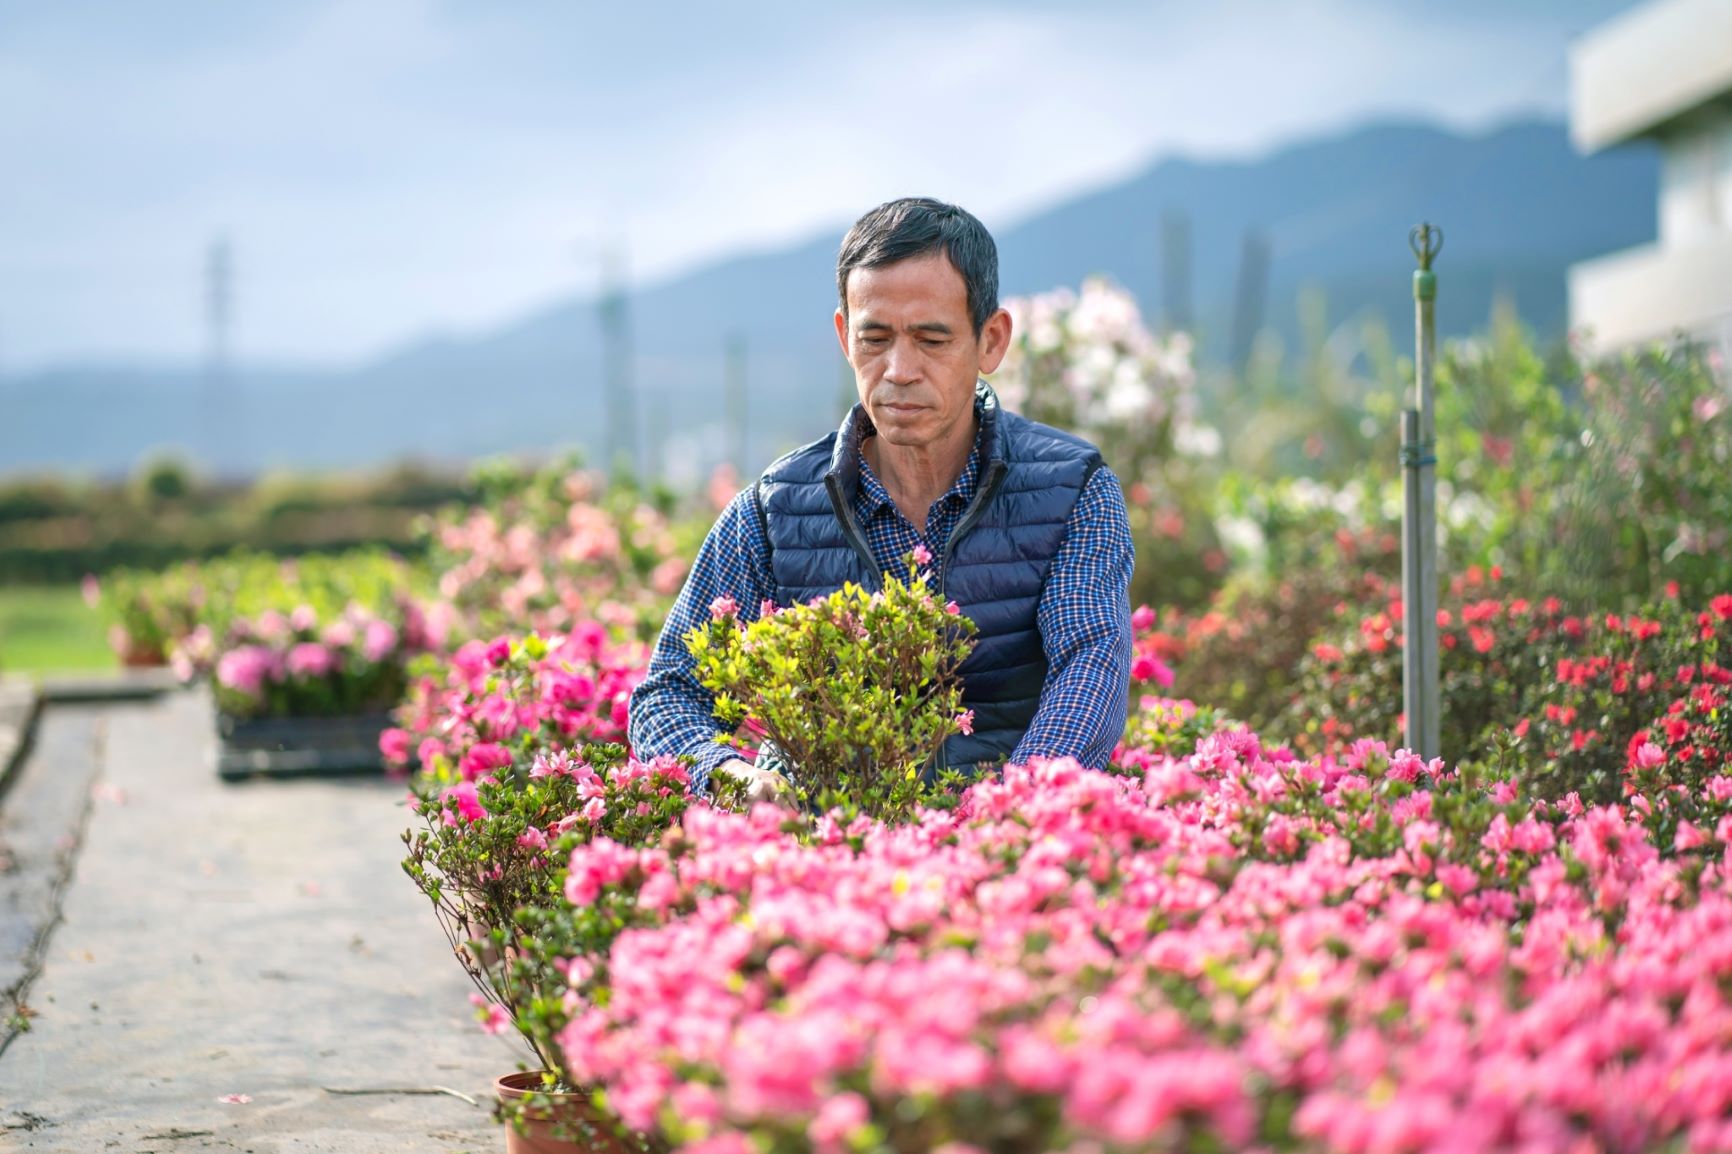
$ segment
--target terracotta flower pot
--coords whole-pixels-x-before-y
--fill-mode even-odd
[[[536,1070],[507,1074],[496,1081],[495,1088],[506,1116],[506,1154],[578,1154],[583,1151],[598,1154],[629,1154],[631,1147],[616,1134],[613,1122],[594,1107],[587,1093],[548,1094],[542,1091],[542,1074]],[[532,1096],[551,1100],[550,1104],[523,1110],[521,1126],[512,1120],[519,1112],[522,1102]]]

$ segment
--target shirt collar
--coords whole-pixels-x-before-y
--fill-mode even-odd
[[[864,454],[864,437],[856,448],[859,483],[856,509],[864,520],[870,519],[886,506],[894,506],[886,488],[872,469]],[[977,429],[974,443],[961,473],[953,484],[939,499],[937,503],[958,502],[965,505],[973,497],[978,480],[981,451],[981,441],[985,426],[983,422]]]

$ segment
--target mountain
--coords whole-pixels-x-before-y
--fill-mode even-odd
[[[1300,288],[1321,288],[1333,321],[1376,316],[1400,338],[1411,326],[1409,227],[1421,219],[1442,223],[1446,245],[1438,260],[1440,332],[1454,336],[1479,329],[1500,293],[1542,337],[1557,337],[1566,323],[1565,271],[1572,262],[1654,239],[1658,157],[1638,147],[1584,159],[1573,152],[1562,124],[1522,121],[1471,137],[1420,124],[1382,124],[1277,150],[1259,159],[1226,163],[1169,158],[1132,177],[997,230],[1004,295],[1041,291],[1104,272],[1137,294],[1151,320],[1179,307],[1161,293],[1162,221],[1173,213],[1189,220],[1192,316],[1203,358],[1220,363],[1232,356],[1235,301],[1248,233],[1266,239],[1267,292],[1260,320],[1293,346]],[[275,467],[348,467],[412,456],[435,461],[580,445],[600,460],[606,433],[600,325],[593,302],[572,299],[477,339],[421,341],[352,371],[326,374],[247,371],[215,400],[199,374],[68,368],[0,382],[0,475],[49,467],[121,472],[154,448],[176,447],[217,472],[240,473]],[[727,259],[640,290],[630,299],[634,392],[644,430],[654,430],[662,465],[675,477],[694,477],[723,455],[724,350],[731,336],[744,338],[750,387],[748,461],[755,465],[832,425],[847,382],[831,329],[838,227],[795,247]]]

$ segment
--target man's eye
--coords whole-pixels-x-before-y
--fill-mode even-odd
[[[884,345],[888,343],[888,338],[881,336],[861,336],[860,343],[875,347]]]

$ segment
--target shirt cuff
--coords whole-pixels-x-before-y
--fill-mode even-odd
[[[707,793],[711,775],[716,768],[728,760],[742,757],[741,752],[733,747],[711,741],[692,755],[691,777],[693,793]]]

